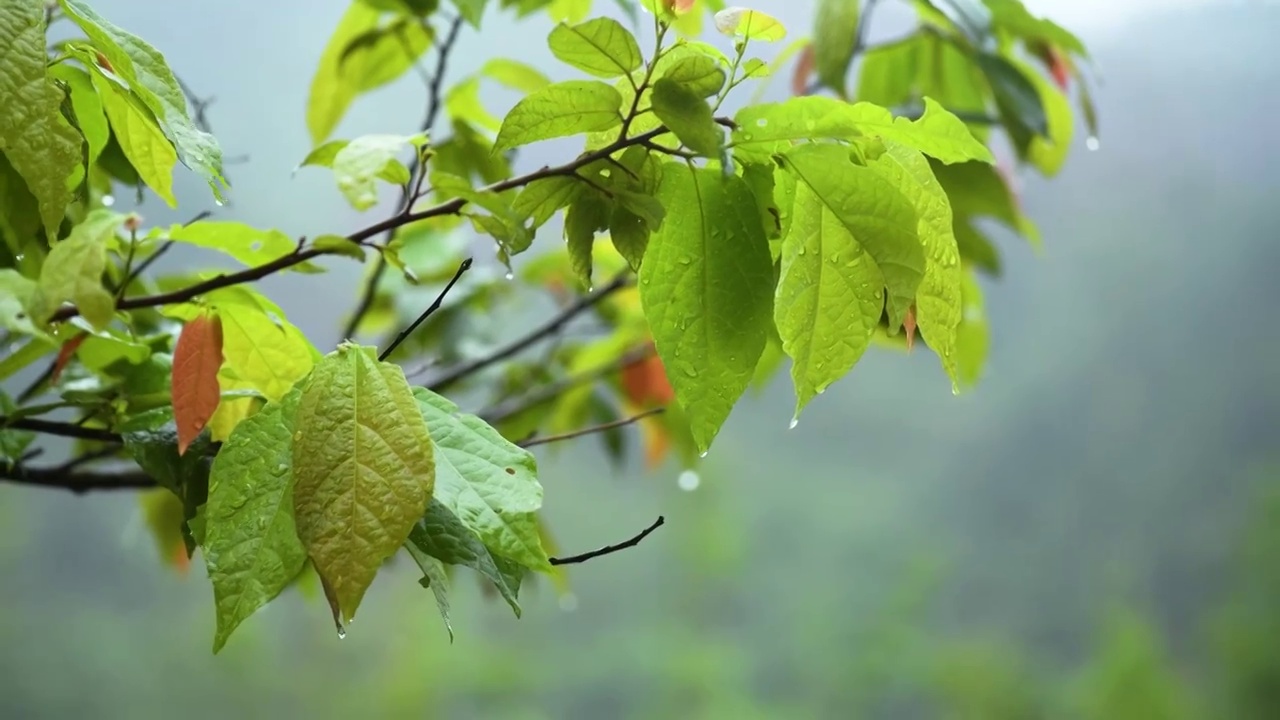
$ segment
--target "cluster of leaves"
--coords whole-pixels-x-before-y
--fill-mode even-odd
[[[354,0],[321,56],[305,114],[314,147],[301,164],[331,169],[340,193],[360,212],[376,207],[383,187],[399,186],[403,200],[391,216],[355,232],[295,241],[281,231],[203,217],[184,224],[146,229],[141,217],[112,210],[116,186],[144,188],[173,206],[173,170],[180,164],[206,178],[219,206],[227,189],[217,143],[192,117],[181,85],[158,50],[74,0],[8,2],[0,12],[0,218],[0,321],[10,350],[0,362],[0,380],[50,357],[35,384],[3,400],[0,444],[10,479],[68,488],[157,485],[162,545],[184,562],[200,548],[215,594],[218,650],[243,619],[315,570],[341,632],[383,563],[403,549],[416,561],[448,622],[447,582],[455,565],[473,568],[519,613],[518,592],[527,572],[554,574],[532,444],[595,429],[618,459],[627,456],[621,426],[640,413],[648,463],[659,463],[674,448],[688,465],[705,455],[740,396],[790,362],[797,413],[855,365],[874,341],[911,346],[918,331],[957,390],[978,379],[987,339],[975,274],[999,272],[998,252],[977,226],[988,217],[1035,238],[989,146],[1001,128],[1022,161],[1048,175],[1060,169],[1071,139],[1072,113],[1064,91],[1085,51],[1077,39],[1012,0],[916,1],[921,26],[906,39],[873,48],[864,43],[874,1],[822,0],[814,33],[765,61],[753,52],[788,35],[776,18],[709,0],[641,0],[642,12],[623,1],[636,31],[609,17],[589,18],[590,0],[503,0],[520,15],[544,9],[557,21],[547,45],[579,78],[556,82],[519,61],[496,58],[447,89],[441,85],[448,54],[464,26],[480,29],[485,0]],[[325,355],[252,283],[275,272],[324,273],[323,255],[368,262],[365,300],[350,319],[351,335],[399,328],[448,279],[421,331],[402,333],[385,352],[347,341]],[[355,99],[406,74],[433,47],[438,54],[423,127],[408,133],[331,138]],[[543,290],[566,304],[555,318],[511,344],[490,342],[483,321],[521,286]],[[222,253],[245,267],[235,272],[151,277],[151,263],[176,243]],[[795,98],[723,110],[734,88],[768,77],[793,58]],[[517,176],[512,169],[519,149],[539,141],[581,137],[583,152],[564,164]],[[464,274],[462,243],[488,236],[511,283]],[[29,467],[35,434],[74,437],[78,457],[50,470]],[[404,358],[427,356],[446,369],[427,385],[413,388],[391,351]],[[479,100],[483,83],[496,82],[522,96],[500,119]],[[468,415],[439,393],[458,387],[489,395],[481,411]],[[555,218],[563,223],[563,241],[515,266]],[[600,338],[574,342],[564,328],[588,313],[604,328]],[[46,26],[65,16],[84,36],[47,46]],[[133,475],[90,474],[85,467],[124,458],[137,465]],[[708,16],[730,47],[699,40]],[[857,91],[845,87],[856,57],[863,58]],[[547,354],[525,361],[521,352],[546,340]],[[450,130],[433,132],[440,113]]]

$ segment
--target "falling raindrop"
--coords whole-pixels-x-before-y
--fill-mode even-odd
[[[115,201],[114,195],[107,194],[102,197],[101,202],[104,207],[110,207],[114,205]]]
[[[337,634],[339,639],[345,639],[347,635],[345,628],[339,624],[337,627]]]
[[[700,484],[700,477],[696,471],[686,469],[679,474],[677,481],[678,486],[682,491],[691,492],[697,489]]]
[[[512,281],[514,278],[514,273],[510,270],[504,274],[506,275],[504,276],[507,281]]]
[[[1089,136],[1086,141],[1086,146],[1089,151],[1098,151],[1100,148],[1100,143],[1099,139],[1095,136]]]
[[[572,612],[576,610],[579,604],[578,599],[574,593],[566,593],[560,597],[559,602],[560,609],[565,612]]]
[[[215,202],[216,206],[221,207],[225,205],[225,203],[220,199],[215,199]]]
[[[795,429],[798,425],[798,416],[794,416],[791,420],[788,426],[788,429]]]

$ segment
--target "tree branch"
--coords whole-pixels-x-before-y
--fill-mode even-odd
[[[76,424],[44,420],[36,418],[11,418],[7,416],[0,416],[0,428],[9,428],[30,431],[55,436],[111,443],[122,443],[121,436],[106,430],[82,427]]]
[[[654,531],[665,523],[665,517],[659,516],[655,522],[635,536],[623,542],[613,545],[609,545],[593,551],[563,558],[550,558],[549,563],[554,566],[582,563],[596,558],[634,547]]]
[[[528,448],[577,438],[585,436],[604,432],[633,424],[645,418],[659,414],[665,411],[666,407],[655,407],[632,416],[577,430],[555,435],[531,438],[516,444],[521,447]]]
[[[654,350],[647,346],[637,351],[633,351],[613,362],[593,370],[569,377],[511,401],[479,412],[478,416],[491,425],[495,425],[534,406],[553,399],[573,388],[583,384],[593,382],[630,364],[647,358]]]
[[[182,289],[153,295],[122,299],[116,306],[116,310],[126,310],[186,302],[200,295],[222,288],[256,281],[309,260],[337,252],[312,247],[302,248],[262,265],[234,273],[224,274]],[[580,168],[606,158],[619,151],[646,142],[668,131],[664,125],[642,134],[614,142],[603,148],[583,154],[574,160],[559,166],[550,166],[483,187],[478,192],[500,192],[524,186],[540,179],[570,175]],[[463,198],[455,198],[420,211],[394,217],[378,222],[348,235],[346,239],[364,246],[368,240],[389,230],[425,219],[459,213],[469,202]],[[80,314],[79,307],[63,306],[52,315],[51,321],[64,321]]]
[[[571,320],[630,283],[628,274],[624,272],[607,285],[594,292],[583,296],[545,323],[524,336],[488,355],[460,365],[427,386],[434,392],[439,393],[467,377],[496,363],[509,358],[535,344],[539,341],[556,333]]]
[[[395,338],[379,356],[379,361],[385,361],[394,351],[419,325],[440,308],[444,299],[463,275],[472,265],[472,259],[468,258],[461,263],[455,274],[438,295],[431,305],[400,333]]]
[[[432,132],[441,107],[441,90],[449,56],[458,38],[462,24],[462,17],[454,17],[446,36],[439,46],[436,69],[429,82],[427,105],[420,131],[428,134]],[[370,310],[376,298],[378,288],[387,266],[385,257],[379,254],[355,310],[345,325],[342,337],[349,338],[355,335],[361,323]],[[408,168],[411,181],[402,186],[397,217],[408,215],[419,196],[420,190],[426,171],[421,152],[416,152]],[[391,240],[395,230],[394,226],[385,231],[384,245]]]

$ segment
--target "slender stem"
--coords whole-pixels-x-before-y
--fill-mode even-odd
[[[0,466],[0,478],[18,485],[66,490],[79,494],[96,490],[123,490],[153,488],[157,486],[155,480],[139,469],[135,468],[118,472],[77,473],[64,466],[48,468],[30,468],[20,464],[8,467]]]
[[[633,363],[647,358],[653,353],[652,349],[647,346],[637,351],[633,351],[616,360],[601,367],[572,376],[546,386],[511,401],[494,406],[477,414],[489,424],[495,425],[530,408],[549,401],[578,386],[596,381]]]
[[[472,267],[472,259],[468,258],[462,262],[454,275],[429,307],[401,332],[393,340],[379,356],[379,361],[385,361],[404,340],[423,322],[440,308],[444,299],[465,272]]]
[[[35,418],[11,418],[7,416],[0,416],[0,427],[24,430],[50,435],[71,438],[113,443],[121,443],[121,437],[117,434],[106,430],[82,427],[75,424],[44,420]]]
[[[637,545],[658,528],[665,524],[664,516],[659,516],[655,522],[635,536],[621,543],[606,546],[593,551],[563,558],[550,558],[549,563],[554,566],[582,563],[596,558],[634,547]]]
[[[600,433],[634,424],[645,418],[659,414],[665,411],[666,407],[656,407],[632,416],[593,426],[573,431],[555,435],[532,438],[518,443],[521,447],[528,448],[577,438]]]

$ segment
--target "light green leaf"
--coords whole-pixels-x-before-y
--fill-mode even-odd
[[[259,412],[238,425],[214,458],[210,473],[203,554],[215,597],[217,623],[213,651],[218,653],[233,632],[247,618],[278,595],[301,570],[308,554],[299,539],[294,522],[293,481],[293,433],[302,390],[296,386],[279,401],[266,404]]]
[[[610,207],[594,192],[581,194],[567,210],[564,223],[564,232],[571,267],[584,287],[589,290],[592,286],[593,250],[596,233],[609,227]]]
[[[317,363],[299,401],[293,447],[294,503],[297,532],[318,573],[332,591],[343,618],[349,623],[381,565],[406,541],[413,526],[425,513],[436,479],[430,435],[399,366],[376,361],[374,349],[344,344]]]
[[[600,81],[567,81],[550,85],[526,97],[516,104],[504,120],[495,143],[495,150],[502,150],[542,140],[610,129],[621,125],[622,96],[616,89]]]
[[[460,412],[452,402],[423,388],[414,388],[414,395],[430,430],[436,458],[436,486],[434,498],[463,524],[474,532],[492,553],[538,571],[551,571],[538,531],[537,512],[541,508],[543,491],[537,479],[537,462],[532,454],[508,441],[480,418]]]
[[[768,335],[772,311],[773,268],[767,243],[750,188],[737,176],[724,177],[720,170],[667,163],[657,195],[667,212],[661,230],[651,238],[640,272],[640,299],[660,355],[681,407],[687,413],[693,438],[700,452],[706,452],[737,401],[750,382]]]
[[[1074,122],[1070,101],[1066,95],[1045,76],[1036,72],[1020,61],[1015,61],[1036,88],[1046,116],[1046,134],[1032,138],[1028,150],[1028,159],[1047,177],[1054,177],[1061,171],[1069,154],[1074,134]]]
[[[332,254],[341,255],[364,261],[366,257],[364,246],[354,242],[343,236],[327,234],[315,238],[311,241],[311,245],[314,249]]]
[[[583,186],[579,180],[566,176],[554,176],[533,181],[524,187],[512,202],[512,208],[519,217],[531,219],[534,227],[539,227],[551,219],[558,210],[569,205],[577,197]]]
[[[178,161],[177,152],[151,113],[134,94],[100,73],[93,72],[93,81],[120,148],[143,182],[171,207],[177,207],[173,192],[173,170]]]
[[[925,111],[919,119],[913,120],[902,117],[894,117],[888,109],[869,103],[857,103],[851,106],[851,119],[859,131],[865,135],[896,141],[949,164],[976,160],[994,164],[994,158],[989,149],[975,138],[965,123],[928,96],[924,100]]]
[[[596,18],[577,25],[558,24],[548,36],[548,43],[553,55],[563,62],[597,77],[610,78],[626,75],[640,68],[643,60],[639,46],[633,35],[617,21],[610,18]]]
[[[49,72],[51,76],[67,83],[77,124],[88,145],[88,163],[95,162],[108,142],[110,133],[102,102],[88,73],[69,64],[64,63],[50,67]]]
[[[955,354],[957,330],[961,317],[961,272],[957,242],[953,229],[953,215],[946,193],[935,177],[926,158],[918,151],[889,141],[885,153],[868,165],[888,179],[913,205],[918,216],[917,233],[924,250],[925,268],[916,296],[917,320],[920,333],[929,346],[938,356],[952,383],[958,387],[960,380]]]
[[[790,226],[781,246],[781,272],[774,305],[775,321],[784,352],[793,359],[792,376],[797,398],[795,413],[797,417],[810,400],[852,369],[865,351],[881,317],[884,301],[884,278],[877,264],[850,230],[807,183],[797,183]]]
[[[515,255],[528,249],[532,242],[533,233],[524,223],[525,218],[515,211],[511,203],[513,195],[510,191],[504,192],[473,188],[466,179],[442,171],[431,174],[430,182],[436,192],[442,196],[463,198],[473,205],[490,211],[491,217],[472,213],[470,217],[478,231],[492,235],[508,255]]]
[[[239,222],[202,220],[193,223],[172,225],[167,232],[168,239],[175,241],[221,252],[250,267],[256,267],[278,259],[293,252],[297,243],[279,230],[262,230]]]
[[[409,148],[417,149],[426,143],[426,137],[421,134],[409,136],[385,134],[373,134],[358,137],[350,141],[340,140],[330,141],[313,150],[303,162],[301,166],[318,165],[332,168],[340,190],[356,210],[366,210],[378,203],[376,178],[398,186],[410,182],[410,172],[398,156]]]
[[[652,106],[654,113],[668,129],[672,131],[681,142],[696,153],[710,157],[718,155],[724,141],[724,132],[715,122],[711,108],[705,99],[692,89],[664,77],[655,82],[652,93]]]
[[[448,597],[448,577],[446,569],[442,562],[418,549],[414,543],[410,542],[405,546],[425,576],[419,581],[423,586],[432,591],[433,595],[451,641],[454,637],[450,616],[450,605]]]
[[[69,181],[82,164],[82,137],[67,121],[60,112],[63,95],[47,75],[46,67],[45,10],[42,3],[27,1],[0,4],[0,79],[0,109],[0,150],[39,202],[40,215],[50,243],[55,241],[66,210],[73,196]]]
[[[845,227],[875,261],[883,275],[888,292],[887,304],[891,329],[899,327],[914,300],[924,272],[924,253],[917,234],[917,216],[911,202],[891,183],[874,170],[852,163],[848,148],[827,144],[811,144],[795,148],[785,154],[785,168],[802,184],[806,185]]]
[[[37,283],[23,276],[14,269],[0,269],[0,327],[11,332],[28,335],[34,335],[41,332],[32,321],[31,307],[37,291]]]
[[[492,554],[481,540],[479,535],[465,524],[438,499],[433,498],[424,517],[414,528],[410,535],[409,543],[410,547],[450,565],[461,565],[472,568],[491,581],[518,618],[522,612],[518,600],[520,581],[519,575],[508,572],[503,557]],[[438,444],[435,449],[436,457],[441,458],[445,452]],[[439,483],[442,468],[437,467]]]
[[[816,14],[813,44],[815,68],[819,79],[824,85],[837,91],[843,97],[845,93],[845,77],[855,51],[859,26],[861,2],[846,0],[820,0]]]
[[[861,59],[857,85],[857,99],[883,106],[901,106],[908,102],[920,79],[921,57],[927,49],[925,37],[914,35],[902,40],[868,49]]]
[[[81,315],[97,329],[103,329],[110,323],[114,312],[114,299],[102,285],[102,276],[106,267],[107,244],[124,221],[126,215],[97,208],[88,214],[83,222],[73,228],[68,237],[54,245],[43,264],[34,303],[38,321],[44,323],[64,301],[72,301],[78,308]]]
[[[508,87],[526,94],[535,92],[550,84],[550,80],[541,72],[532,66],[522,62],[506,58],[493,58],[486,62],[481,71],[482,74]]]
[[[475,28],[479,30],[481,21],[483,17],[488,0],[452,0],[457,9],[460,16]]]
[[[771,42],[783,39],[786,34],[785,28],[776,18],[759,11],[738,7],[729,7],[715,13],[715,23],[718,30],[725,35],[735,35],[750,40],[758,40]]]
[[[962,273],[962,318],[957,331],[957,342],[956,347],[957,367],[961,389],[975,385],[979,380],[987,358],[989,347],[989,331],[984,311],[982,289],[972,273]]]
[[[188,113],[187,100],[162,54],[143,40],[112,24],[97,14],[81,0],[60,0],[63,9],[93,42],[94,46],[108,58],[116,74],[126,81],[145,107],[153,113],[183,164],[205,178],[216,198],[222,199],[221,187],[226,185],[222,172],[221,150],[213,136],[196,128]]]
[[[347,52],[348,47],[355,39],[379,26],[380,12],[364,3],[352,2],[348,7],[323,52],[309,91],[306,119],[313,145],[318,145],[328,138],[358,95],[391,82],[407,71],[430,44],[432,38],[422,25],[415,23],[402,26],[400,32],[381,34],[373,41]]]
[[[659,78],[671,81],[686,88],[700,97],[711,97],[722,89],[727,78],[725,72],[716,60],[701,53],[685,49],[683,55],[663,68],[664,63],[658,64],[661,70]],[[684,47],[678,46],[668,53],[670,54]]]
[[[785,150],[794,142],[805,140],[828,139],[850,140],[860,135],[852,122],[851,105],[836,99],[820,96],[801,96],[780,102],[749,105],[741,109],[735,116],[736,129],[732,135],[735,156],[744,161],[769,162],[772,154]]]

